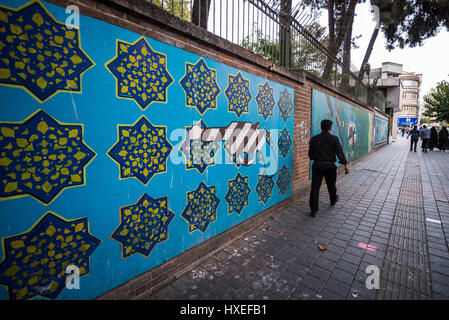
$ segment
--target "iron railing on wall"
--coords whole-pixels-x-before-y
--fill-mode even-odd
[[[151,3],[157,5],[175,16],[198,25],[219,36],[233,43],[241,46],[275,63],[293,70],[305,70],[328,82],[356,98],[364,103],[375,106],[385,113],[385,97],[381,91],[377,90],[370,92],[368,87],[343,63],[341,50],[336,56],[328,50],[328,39],[325,29],[314,20],[312,14],[297,6],[290,8],[288,14],[281,9],[281,0],[145,0]],[[331,71],[329,76],[322,78],[328,59],[331,63]]]

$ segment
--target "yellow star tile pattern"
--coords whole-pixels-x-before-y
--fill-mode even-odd
[[[167,159],[173,147],[167,139],[167,129],[163,126],[153,126],[143,115],[134,125],[128,126],[126,125],[118,126],[118,141],[108,152],[111,158],[119,164],[120,168],[120,178],[124,179],[131,177],[135,177],[144,184],[146,185],[155,174],[166,172],[167,168]]]
[[[273,88],[270,87],[268,81],[266,81],[264,85],[259,85],[259,91],[256,97],[256,101],[258,105],[258,114],[262,115],[263,116],[265,120],[271,115],[273,115],[273,108],[275,104],[275,102],[273,96]]]
[[[189,233],[198,230],[204,234],[210,223],[216,220],[217,216],[217,209],[220,201],[216,194],[215,186],[209,187],[202,181],[195,191],[189,192],[187,194],[187,205],[181,215],[189,224]]]
[[[186,137],[183,143],[180,147],[181,152],[183,153],[186,161],[186,170],[197,169],[199,173],[203,174],[208,166],[214,165],[214,159],[216,154],[220,147],[218,143],[213,141],[191,140],[189,139],[190,131],[193,127],[186,127]],[[203,120],[200,120],[200,125],[202,129],[207,129],[207,127]]]
[[[285,194],[288,189],[290,185],[291,178],[290,169],[284,163],[283,168],[279,170],[278,174],[278,178],[276,182],[277,186],[278,186],[278,190],[280,194],[285,195]]]
[[[280,93],[280,97],[278,102],[279,112],[280,110],[280,115],[284,120],[285,123],[292,115],[293,105],[291,96],[286,87],[283,92]]]
[[[241,73],[239,71],[236,76],[229,75],[228,80],[228,86],[226,90],[225,89],[225,94],[228,100],[228,110],[235,113],[239,118],[242,113],[249,113],[249,103],[252,97],[250,91],[250,84],[249,80],[244,79]]]
[[[4,85],[24,88],[41,103],[60,91],[81,92],[81,75],[94,64],[81,47],[79,30],[67,28],[65,24],[57,21],[38,1],[34,1],[17,10],[0,6],[0,84]]]
[[[262,201],[265,205],[271,196],[272,198],[272,190],[274,185],[273,176],[263,175],[259,175],[258,178],[258,182],[256,186],[256,191],[259,196],[258,201]]]
[[[122,251],[123,259],[137,253],[141,254],[148,257],[155,246],[157,244],[168,239],[168,227],[175,215],[168,208],[168,197],[166,196],[158,199],[154,199],[144,193],[135,205],[124,207],[120,209],[121,222],[119,226],[112,235],[112,238],[122,243]]]
[[[132,99],[143,109],[153,102],[167,102],[167,89],[174,81],[167,69],[167,56],[153,50],[144,37],[142,37],[133,44],[122,41],[117,41],[117,56],[110,62],[106,66],[117,80],[117,95],[122,98],[127,98]]]
[[[208,67],[203,58],[202,58],[195,64],[186,63],[186,71],[184,77],[179,81],[186,94],[186,105],[190,107],[195,107],[202,116],[208,109],[217,109],[217,98],[221,91],[218,85],[216,71]]]
[[[10,300],[29,299],[38,296],[53,299],[57,298],[66,285],[66,268],[70,265],[78,266],[80,277],[89,273],[89,259],[91,255],[101,242],[90,234],[87,218],[83,218],[72,220],[66,220],[48,211],[28,232],[3,239],[4,258],[0,265],[0,283],[8,286]]]
[[[278,145],[280,153],[284,158],[289,154],[291,145],[292,145],[292,140],[290,136],[290,133],[286,127],[284,127],[284,129],[280,132],[279,136]]]
[[[39,110],[22,123],[0,123],[0,180],[2,184],[0,188],[0,197],[8,198],[22,196],[29,194],[45,204],[50,203],[64,188],[85,185],[85,167],[94,158],[95,153],[83,143],[83,126],[73,124],[62,124],[51,117],[44,111]]]
[[[228,182],[228,191],[225,197],[225,199],[228,204],[228,215],[235,211],[239,215],[240,215],[244,207],[248,205],[248,200],[251,190],[249,186],[248,180],[248,176],[243,177],[239,172],[234,179]]]

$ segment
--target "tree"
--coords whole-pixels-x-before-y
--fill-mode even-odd
[[[309,71],[318,76],[320,76],[324,69],[326,61],[326,55],[313,44],[302,37],[291,37],[291,43],[290,48],[292,53],[291,56],[291,69],[298,70],[304,69]],[[279,45],[275,42],[264,36],[261,30],[257,29],[254,33],[254,35],[248,36],[242,41],[241,46],[269,60],[279,63],[280,55]],[[322,43],[327,46],[328,38],[325,27],[320,26],[318,22],[314,22],[305,28],[313,37],[322,39]]]
[[[171,1],[153,0],[145,0],[156,5],[160,7],[166,11],[182,19],[187,21],[191,21],[190,6],[190,2],[193,0],[175,0]]]
[[[327,0],[328,17],[329,39],[329,44],[328,48],[332,57],[327,57],[326,64],[322,76],[324,79],[328,79],[332,71],[332,68],[335,62],[333,57],[337,56],[342,44],[346,37],[352,23],[356,5],[358,1],[356,0]]]
[[[375,28],[371,36],[367,49],[365,53],[364,58],[360,67],[358,77],[362,81],[364,76],[365,70],[365,66],[368,62],[372,52],[374,45],[375,42],[379,33],[380,26],[379,13],[378,8],[373,8],[373,6],[372,6],[374,14],[375,19],[377,19]]]
[[[262,30],[256,29],[252,35],[248,35],[245,39],[242,40],[241,46],[263,57],[268,60],[270,60],[276,63],[279,63],[280,52],[279,51],[279,45],[271,40],[263,34]]]
[[[303,38],[299,37],[292,38],[292,46],[291,68],[295,70],[306,70],[320,77],[325,67],[327,57],[324,52],[317,48],[314,44]],[[328,35],[326,33],[326,28],[322,26],[318,22],[314,22],[306,27],[306,29],[315,39],[322,39],[321,43],[326,46],[328,45],[329,39]]]
[[[443,26],[449,31],[449,1],[445,0],[371,0],[371,3],[379,8],[380,16],[381,29],[385,36],[387,41],[387,49],[391,50],[398,46],[403,49],[406,46],[413,47],[422,45],[423,41],[428,38],[435,36]]]
[[[280,65],[284,67],[290,67],[291,57],[290,58],[291,49],[290,45],[291,39],[290,32],[291,18],[292,0],[281,0],[280,7],[280,11],[279,15],[280,23],[279,37],[280,39],[279,43],[280,47]]]
[[[207,25],[208,21],[209,11],[211,3],[211,0],[193,0],[193,5],[191,15],[191,21],[192,23],[197,25],[204,29],[207,29]]]
[[[326,64],[321,78],[329,79],[335,62],[335,57],[337,57],[351,27],[356,6],[359,0],[304,0],[304,3],[309,6],[313,10],[327,9],[328,15],[328,27],[329,35],[328,50],[330,54],[326,59]],[[347,52],[346,53],[346,57],[348,57]]]
[[[424,96],[424,107],[425,111],[423,113],[424,117],[429,117],[432,121],[441,122],[449,122],[449,82],[443,80],[439,83],[438,83],[437,87],[431,90],[430,93]]]

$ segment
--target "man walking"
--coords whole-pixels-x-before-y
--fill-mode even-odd
[[[422,149],[426,154],[427,152],[428,146],[430,138],[430,129],[425,125],[423,125],[423,127],[420,132],[420,134],[422,141]]]
[[[417,128],[417,126],[413,126],[415,127],[409,132],[408,137],[409,135],[411,139],[410,150],[411,152],[412,150],[413,148],[415,153],[416,151],[417,145],[419,138],[420,133],[419,132]]]
[[[321,128],[322,132],[311,139],[309,145],[309,153],[308,153],[310,160],[314,160],[312,167],[312,183],[309,203],[311,210],[311,216],[315,217],[317,210],[318,212],[319,192],[323,177],[325,178],[330,198],[331,204],[333,207],[339,199],[336,188],[337,168],[335,164],[337,155],[340,164],[345,164],[345,173],[348,174],[350,170],[347,162],[340,142],[337,136],[331,134],[331,131],[333,122],[330,120],[323,120],[321,123]]]

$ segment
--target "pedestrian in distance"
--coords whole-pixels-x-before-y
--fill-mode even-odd
[[[423,152],[427,153],[430,137],[430,129],[425,125],[423,125],[423,127],[420,132],[420,134],[422,141],[421,147],[422,147]]]
[[[407,137],[407,138],[410,137],[411,142],[410,147],[410,151],[414,150],[415,153],[416,151],[417,145],[419,138],[419,132],[416,125],[409,133]]]
[[[312,167],[312,180],[309,204],[311,211],[311,216],[314,218],[318,210],[319,198],[319,193],[323,177],[325,179],[330,198],[331,206],[335,205],[339,199],[337,192],[336,184],[337,174],[336,157],[338,157],[339,163],[345,165],[345,174],[349,174],[350,171],[349,166],[344,154],[342,146],[338,137],[331,134],[331,131],[333,123],[331,120],[323,120],[321,123],[321,133],[312,137],[309,143],[309,150],[308,154],[310,159],[314,161]]]
[[[446,126],[443,126],[439,133],[439,148],[444,152],[445,150],[449,150],[449,134],[447,129]]]
[[[402,130],[402,137],[404,137],[405,132],[405,128],[402,128],[401,132]]]
[[[430,151],[433,151],[433,149],[438,147],[438,132],[435,126],[431,126],[433,127],[430,130],[430,135],[429,146],[428,146]]]

